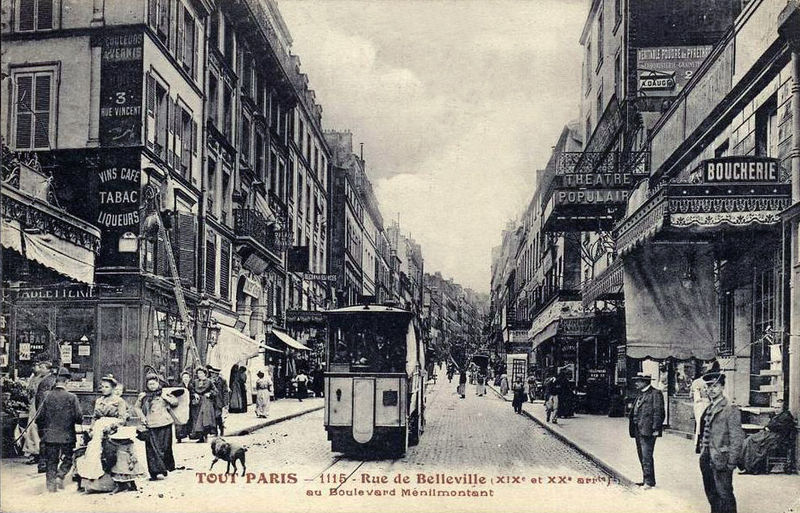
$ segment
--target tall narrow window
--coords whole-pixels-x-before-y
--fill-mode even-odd
[[[15,135],[14,144],[17,149],[43,150],[52,149],[51,139],[52,129],[55,124],[53,107],[55,94],[54,79],[55,73],[51,70],[41,71],[18,71],[13,73],[14,91],[12,110],[15,123]]]
[[[603,10],[604,6],[602,1],[598,8],[600,10],[597,20],[597,69],[602,65],[604,57],[604,19]]]
[[[251,124],[249,118],[243,115],[242,118],[242,124],[240,134],[240,146],[241,156],[247,164],[251,164],[251,159],[250,130]]]
[[[591,91],[592,81],[591,82],[592,54],[591,41],[587,41],[585,49],[584,66],[583,65],[585,88],[585,94],[587,95]]]
[[[228,140],[232,142],[233,140],[233,101],[234,101],[232,88],[227,83],[224,87],[223,104],[223,111],[224,133]]]
[[[768,157],[777,157],[778,138],[777,121],[777,100],[776,95],[773,95],[756,111],[755,118],[756,155]]]
[[[220,28],[219,19],[219,14],[220,13],[216,12],[211,14],[209,18],[209,31],[208,35],[209,41],[209,47],[219,50],[219,32]]]
[[[621,54],[622,53],[618,52],[615,57],[614,70],[614,91],[616,98],[620,101],[624,100],[623,95],[622,67]]]
[[[603,94],[603,88],[601,85],[598,89],[596,104],[596,119],[600,120],[603,114],[604,106],[603,99],[604,101]]]
[[[207,236],[206,249],[206,261],[205,278],[206,292],[213,295],[217,295],[216,286],[216,273],[217,269],[216,254],[216,234],[209,232]]]
[[[219,130],[219,99],[218,80],[216,76],[210,73],[208,84],[208,104],[209,116],[214,126]]]

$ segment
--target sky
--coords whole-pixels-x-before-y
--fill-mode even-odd
[[[355,149],[363,142],[367,173],[373,183],[386,224],[399,217],[402,230],[422,245],[425,272],[437,272],[479,292],[488,292],[490,284],[491,248],[500,243],[500,235],[507,222],[520,216],[533,194],[535,171],[544,167],[563,126],[579,114],[581,52],[579,39],[588,8],[589,0],[279,0],[278,5],[293,39],[293,48],[323,110],[323,128],[353,131]]]

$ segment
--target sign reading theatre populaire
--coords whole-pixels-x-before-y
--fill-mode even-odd
[[[707,160],[703,162],[703,183],[764,182],[778,182],[780,177],[780,167],[777,159],[762,157],[738,157],[734,156]]]

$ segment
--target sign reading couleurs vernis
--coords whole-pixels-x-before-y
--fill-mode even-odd
[[[778,182],[780,178],[780,167],[777,159],[764,157],[736,157],[727,157],[705,160],[702,165],[703,183],[765,182]]]
[[[143,89],[143,33],[140,31],[105,34],[100,41],[101,51],[100,120],[100,145],[114,147],[135,146],[141,144]]]

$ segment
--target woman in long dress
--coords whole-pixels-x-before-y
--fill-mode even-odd
[[[258,380],[256,382],[256,415],[260,418],[267,418],[270,404],[270,396],[273,385],[272,381],[267,375],[266,377],[262,370],[257,373]]]
[[[140,394],[135,405],[135,409],[139,415],[146,430],[144,434],[148,470],[151,480],[157,480],[159,475],[167,476],[169,472],[175,470],[175,463],[172,446],[173,432],[173,417],[170,410],[178,405],[178,399],[172,395],[164,392],[162,384],[163,380],[156,373],[147,373],[145,380],[146,391]]]
[[[190,412],[189,419],[186,424],[175,424],[176,438],[178,443],[181,443],[183,439],[189,437],[192,427],[193,421],[192,414],[193,408],[190,407]],[[185,393],[190,393],[191,379],[191,373],[188,371],[183,371],[180,377],[180,382],[179,386],[185,389]]]
[[[122,398],[118,382],[112,375],[102,376],[100,387],[101,396],[95,400],[91,432],[92,437],[83,456],[76,460],[76,474],[80,477],[79,488],[89,492],[116,492],[128,490],[135,491],[137,488],[135,480],[145,474],[143,464],[137,456],[135,434],[128,436],[122,428],[129,417],[127,402]]]
[[[245,384],[246,376],[243,376],[242,369],[247,370],[236,363],[231,369],[230,380],[230,394],[229,413],[244,413],[247,409],[246,391]]]
[[[200,367],[195,372],[195,378],[191,384],[192,401],[194,404],[194,416],[191,431],[191,438],[197,440],[199,444],[205,442],[208,435],[216,433],[216,420],[215,399],[217,391],[209,377],[205,368]]]

